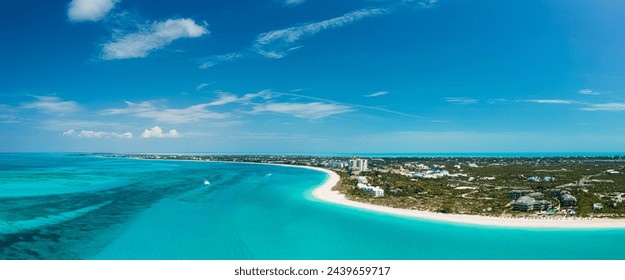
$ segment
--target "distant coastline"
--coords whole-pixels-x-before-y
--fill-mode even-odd
[[[350,200],[345,195],[331,189],[339,182],[340,176],[335,172],[327,169],[315,167],[297,166],[293,166],[325,172],[329,177],[323,184],[313,190],[312,194],[316,198],[323,201],[377,212],[421,219],[464,224],[502,227],[525,228],[566,229],[596,229],[625,228],[625,219],[602,219],[594,218],[590,219],[577,217],[573,217],[549,220],[545,219],[494,217],[476,215],[452,214],[438,213],[389,207],[364,203]]]
[[[338,184],[340,180],[340,176],[335,172],[326,168],[292,164],[236,161],[209,160],[209,162],[270,165],[288,167],[303,168],[326,173],[328,177],[324,182],[313,190],[312,194],[316,199],[327,202],[357,208],[383,213],[407,217],[437,221],[471,225],[493,226],[498,227],[521,228],[566,229],[620,229],[625,228],[625,219],[593,218],[569,216],[549,217],[545,216],[539,217],[489,216],[466,214],[438,213],[429,211],[415,210],[378,205],[355,201],[348,199],[346,195],[331,189]],[[175,159],[179,161],[196,161],[194,160],[187,160]],[[158,159],[148,159],[151,160],[160,160]]]

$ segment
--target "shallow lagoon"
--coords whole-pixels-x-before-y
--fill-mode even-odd
[[[319,201],[312,197],[311,191],[326,179],[326,174],[308,169],[265,165],[208,162],[158,161],[106,158],[89,155],[63,154],[2,154],[0,161],[0,259],[625,259],[625,230],[580,230],[516,229],[462,225],[386,215]],[[210,180],[211,186],[204,186],[203,180]]]

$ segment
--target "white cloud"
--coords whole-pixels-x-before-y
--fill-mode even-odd
[[[294,27],[266,32],[259,35],[254,42],[253,49],[262,56],[275,59],[284,57],[291,51],[302,46],[293,46],[301,39],[312,36],[324,30],[338,28],[365,18],[389,13],[388,9],[380,8],[366,8],[347,13],[342,16],[323,21],[310,23]]]
[[[318,119],[337,114],[353,111],[350,107],[343,105],[318,102],[304,103],[290,103],[287,102],[283,103],[269,103],[255,106],[252,112],[270,112],[287,114],[295,117],[311,119]]]
[[[116,132],[97,131],[89,130],[82,130],[81,132],[77,134],[77,137],[84,138],[111,138],[109,137],[124,139],[131,139],[133,136],[131,132],[120,133]],[[64,131],[63,136],[69,136],[73,135],[75,131],[73,130],[69,130],[65,132]]]
[[[533,100],[526,100],[526,102],[542,104],[575,104],[578,102],[571,100],[553,99],[537,99]]]
[[[577,92],[580,94],[585,95],[600,95],[601,93],[588,88],[584,88],[586,89],[581,89]]]
[[[305,2],[307,0],[284,0],[284,5],[287,6],[294,6],[299,5]]]
[[[110,134],[108,132],[100,131],[82,130],[78,135],[78,137],[87,138],[101,138],[106,137]]]
[[[213,105],[210,103],[197,104],[182,109],[160,108],[156,106],[153,102],[147,101],[136,103],[126,101],[127,107],[123,108],[108,109],[101,112],[105,115],[131,115],[136,117],[153,119],[158,122],[173,123],[190,123],[210,119],[223,119],[229,117],[230,115],[226,113],[219,113],[206,110],[206,107]]]
[[[102,57],[107,60],[135,58],[142,58],[147,56],[153,51],[164,47],[178,39],[185,38],[197,38],[209,33],[205,26],[201,26],[197,24],[191,19],[187,18],[181,19],[169,19],[163,22],[156,22],[136,33],[128,34],[114,41],[107,43],[103,46],[103,52]]]
[[[465,105],[474,104],[478,103],[479,101],[478,99],[462,97],[448,97],[444,99],[446,100],[445,101],[450,103],[457,104]]]
[[[98,21],[104,18],[114,7],[118,0],[73,0],[69,5],[68,14],[68,18],[73,21]]]
[[[176,129],[172,129],[167,132],[168,133],[163,133],[163,131],[159,126],[155,126],[152,128],[145,129],[141,136],[143,138],[177,138],[182,136],[177,132],[177,130]]]
[[[22,105],[23,108],[30,109],[35,109],[40,111],[44,113],[53,114],[61,114],[77,112],[81,110],[80,106],[76,102],[72,101],[64,101],[58,97],[52,96],[34,96],[36,101],[24,103]]]
[[[232,103],[237,103],[248,104],[252,100],[258,98],[262,98],[260,99],[266,100],[270,99],[274,97],[270,90],[264,90],[257,93],[252,93],[244,94],[243,96],[239,97],[233,94],[225,92],[220,92],[219,91],[220,95],[218,99],[208,103],[205,103],[209,106],[217,106],[224,105]]]
[[[388,91],[380,91],[366,95],[363,96],[367,97],[376,97],[386,95],[390,92]]]
[[[589,111],[625,111],[625,103],[602,103],[598,104],[590,104],[586,107],[580,109],[582,110]]]
[[[124,132],[126,133],[117,134],[116,136],[123,139],[131,139],[133,136],[134,135],[130,132]]]
[[[210,68],[216,65],[217,64],[213,62],[215,61],[208,61],[201,63],[198,67],[198,68],[203,70],[206,69]]]

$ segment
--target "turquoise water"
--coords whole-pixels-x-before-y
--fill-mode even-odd
[[[318,201],[311,196],[311,190],[326,179],[326,174],[308,169],[263,165],[205,162],[156,161],[104,158],[88,155],[62,154],[0,154],[0,259],[625,259],[625,230],[572,230],[516,229],[463,225],[392,216]],[[211,186],[204,186],[203,180],[210,180]]]

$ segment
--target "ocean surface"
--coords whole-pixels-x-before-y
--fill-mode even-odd
[[[510,259],[625,259],[625,229],[590,230],[517,229],[464,225],[393,216],[328,203],[312,198],[311,191],[326,180],[326,173],[299,168],[252,164],[206,162],[154,161],[100,157],[93,155],[65,154],[0,154],[0,259],[208,259]]]

